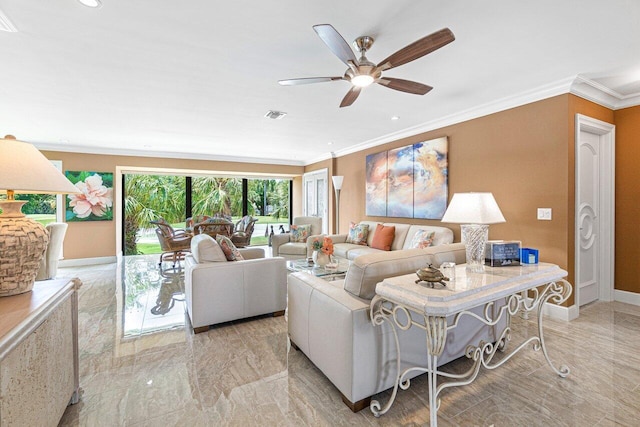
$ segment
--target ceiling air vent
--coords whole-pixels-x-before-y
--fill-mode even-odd
[[[288,114],[285,112],[271,110],[267,112],[264,117],[266,118],[275,119],[281,119]]]

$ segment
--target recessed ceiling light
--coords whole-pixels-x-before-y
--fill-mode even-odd
[[[328,142],[328,145],[333,145],[333,142]]]
[[[101,1],[99,0],[78,0],[79,2],[85,6],[93,8],[97,8],[101,7]]]
[[[395,121],[399,120],[400,117],[398,116],[393,116],[392,115],[391,120]]]
[[[264,116],[265,118],[276,119],[274,120],[281,119],[288,114],[285,112],[270,110]]]

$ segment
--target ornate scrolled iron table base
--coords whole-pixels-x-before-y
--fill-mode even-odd
[[[423,315],[424,324],[414,320],[410,314],[411,310],[399,304],[388,301],[378,296],[374,297],[371,303],[371,322],[378,327],[386,321],[391,325],[396,347],[396,368],[398,373],[390,399],[384,406],[377,400],[371,400],[370,409],[377,418],[388,412],[396,398],[398,387],[406,391],[410,385],[409,375],[414,372],[427,373],[428,378],[430,426],[437,427],[437,412],[440,406],[440,394],[445,388],[468,385],[478,377],[481,366],[491,371],[503,365],[522,349],[530,344],[535,352],[541,350],[548,364],[555,373],[563,378],[569,375],[570,370],[565,364],[557,368],[550,359],[544,340],[542,321],[542,312],[545,302],[562,303],[568,299],[572,291],[572,284],[562,279],[545,284],[541,292],[537,286],[527,290],[533,295],[527,299],[527,292],[519,292],[506,297],[506,303],[496,313],[494,300],[485,304],[482,316],[470,311],[465,310],[455,314],[452,323],[448,326],[446,317]],[[469,345],[466,350],[466,356],[474,362],[465,373],[455,374],[438,370],[437,362],[444,349],[448,330],[456,329],[462,316],[470,316],[489,326],[496,326],[505,315],[507,324],[495,343],[480,342],[477,346]],[[397,329],[407,330],[413,326],[425,329],[428,349],[427,367],[412,367],[401,371],[401,356]],[[537,325],[538,335],[529,338],[507,353],[507,344],[511,339],[511,317],[520,312],[528,313],[537,308]],[[438,375],[455,380],[438,385],[437,380]],[[498,362],[493,361],[497,350],[506,353]],[[405,320],[400,320],[399,312]]]

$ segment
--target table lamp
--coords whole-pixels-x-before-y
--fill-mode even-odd
[[[486,243],[488,239],[488,234],[489,224],[506,222],[492,194],[493,193],[455,193],[441,221],[448,223],[461,223],[461,229],[462,241],[466,246],[467,270],[474,272],[484,272],[484,255]]]
[[[336,228],[335,232],[338,233],[340,232],[339,227],[339,210],[340,196],[340,192],[342,187],[344,176],[332,176],[332,179],[335,192],[336,208]]]
[[[7,193],[7,199],[0,200],[0,268],[0,297],[31,291],[49,240],[48,232],[42,225],[27,217],[21,212],[21,208],[27,201],[14,199],[15,193],[48,194],[81,193],[50,161],[31,144],[18,141],[13,136],[9,135],[0,140],[0,193]]]

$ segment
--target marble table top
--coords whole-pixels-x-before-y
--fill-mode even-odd
[[[424,282],[416,283],[417,275],[411,274],[388,278],[376,285],[376,294],[389,301],[400,304],[417,312],[428,315],[445,316],[465,310],[538,286],[562,279],[567,276],[567,272],[556,265],[546,263],[504,267],[493,267],[485,266],[485,273],[475,273],[466,271],[466,265],[462,264],[455,267],[455,280],[450,282],[445,286],[436,284],[434,289],[430,287]]]

